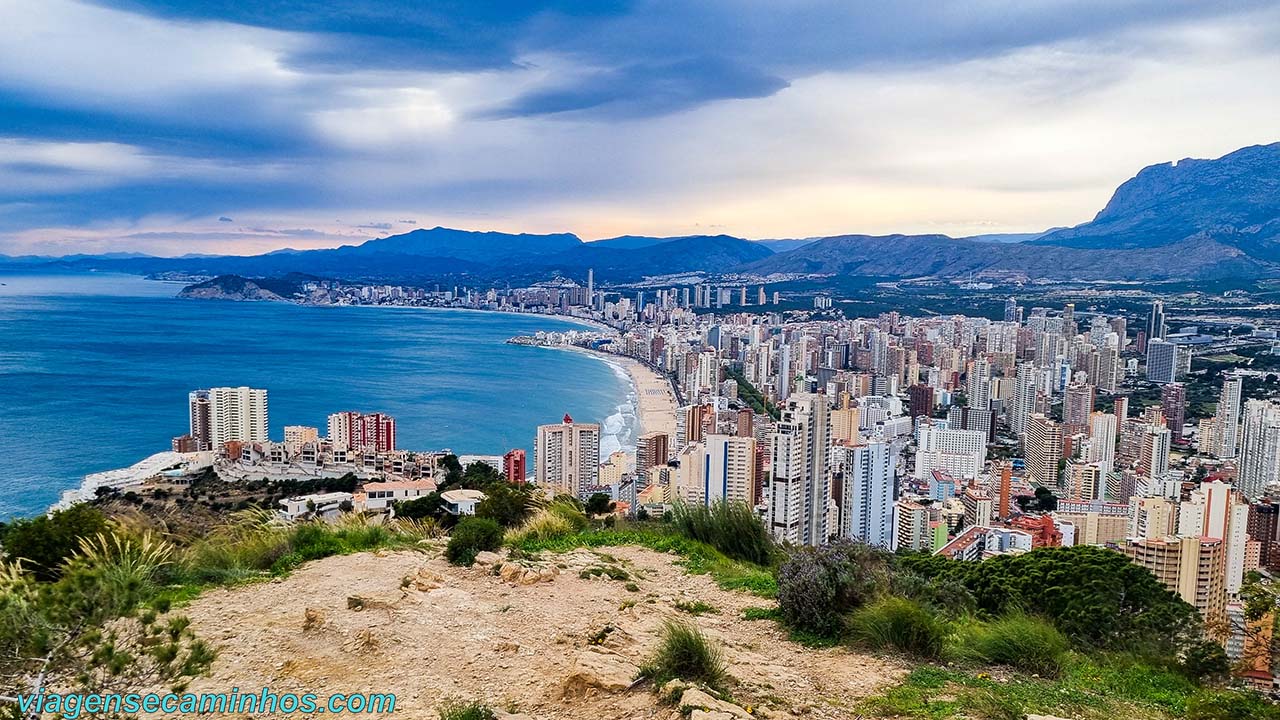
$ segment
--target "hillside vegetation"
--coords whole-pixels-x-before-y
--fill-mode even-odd
[[[1218,645],[1205,641],[1196,612],[1118,554],[1099,548],[1053,548],[969,565],[926,555],[896,555],[850,542],[801,549],[776,547],[747,507],[676,508],[665,521],[629,522],[609,514],[607,497],[587,507],[571,499],[541,500],[520,487],[500,491],[486,472],[457,469],[454,480],[509,494],[454,527],[448,541],[431,500],[408,506],[399,520],[348,514],[337,522],[284,523],[260,509],[234,512],[203,537],[163,536],[137,515],[111,519],[86,506],[0,528],[6,555],[0,592],[0,667],[6,693],[27,692],[41,670],[46,688],[95,690],[170,687],[207,691],[258,685],[324,692],[367,690],[375,677],[419,716],[464,706],[531,717],[663,717],[724,711],[728,717],[777,716],[799,711],[817,717],[1020,718],[1032,713],[1068,718],[1263,718],[1279,716],[1261,697],[1222,686],[1227,660]]]

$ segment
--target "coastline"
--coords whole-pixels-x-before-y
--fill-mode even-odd
[[[562,349],[590,355],[625,371],[630,377],[636,396],[637,416],[639,424],[638,435],[654,432],[663,432],[674,438],[676,431],[676,418],[677,402],[669,381],[636,359],[581,347],[564,345],[560,346],[549,346],[550,349]]]

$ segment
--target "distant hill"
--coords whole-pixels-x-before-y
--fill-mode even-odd
[[[1121,185],[1093,220],[1075,227],[1056,230],[1033,242],[1037,244],[1081,248],[1145,248],[1167,246],[1197,235],[1236,247],[1252,257],[1273,262],[1280,259],[1280,143],[1243,148],[1215,160],[1189,159],[1149,166]]]
[[[1119,187],[1106,207],[1090,222],[1071,228],[1058,228],[1034,237],[985,236],[957,239],[942,235],[839,236],[824,238],[748,265],[747,270],[763,273],[802,273],[904,277],[1016,276],[1025,278],[1127,280],[1251,278],[1280,276],[1280,143],[1245,148],[1215,160],[1185,160],[1148,167]]]
[[[332,251],[320,250],[309,253],[331,252],[344,256],[362,256],[391,255],[450,258],[478,264],[488,264],[553,254],[581,246],[582,242],[576,235],[565,233],[543,235],[469,231],[438,227],[430,229],[419,229],[403,234],[369,240],[357,246],[344,246]]]
[[[1190,159],[1150,166],[1122,185],[1092,221],[1070,228],[1054,228],[1042,233],[990,234],[957,239],[943,235],[845,235],[817,238],[752,241],[726,235],[672,237],[622,236],[587,243],[571,233],[538,234],[481,232],[434,227],[333,249],[280,251],[254,256],[192,256],[174,259],[139,256],[73,256],[54,260],[28,257],[0,261],[30,267],[48,263],[60,269],[93,269],[146,274],[168,272],[213,276],[270,277],[295,272],[354,280],[400,281],[451,280],[467,282],[538,281],[558,274],[583,279],[591,268],[599,281],[627,282],[650,276],[692,272],[845,275],[896,277],[1004,277],[1026,279],[1149,280],[1280,277],[1280,143],[1243,148],[1216,160]]]
[[[1109,250],[1054,247],[1022,243],[1004,244],[955,239],[944,235],[900,235],[878,236],[852,235],[823,238],[803,247],[750,264],[740,270],[762,274],[783,273],[893,277],[999,277],[1026,280],[1040,278],[1095,280],[1169,280],[1193,277],[1202,278],[1259,277],[1276,272],[1276,267],[1248,256],[1233,247],[1203,238],[1193,239],[1165,248],[1119,249]]]
[[[218,299],[242,301],[255,301],[259,300],[274,301],[289,299],[297,293],[305,282],[319,279],[311,276],[294,273],[279,278],[259,279],[250,279],[235,275],[223,275],[210,280],[188,286],[179,293],[179,297],[202,299]]]

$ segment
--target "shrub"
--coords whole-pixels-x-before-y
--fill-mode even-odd
[[[784,620],[792,629],[824,638],[836,638],[843,630],[843,615],[872,599],[888,579],[884,553],[866,545],[841,540],[819,548],[804,547],[797,550],[779,568],[777,578],[779,606]]]
[[[465,566],[473,564],[477,552],[497,550],[501,545],[503,537],[503,530],[497,522],[487,518],[468,517],[461,520],[454,529],[445,551],[446,557],[451,564]]]
[[[531,500],[530,492],[523,486],[514,486],[502,479],[483,488],[486,496],[476,507],[476,516],[493,519],[504,527],[514,527],[520,524],[528,517]]]
[[[613,510],[615,504],[608,493],[593,493],[589,498],[585,506],[585,512],[589,515],[597,516],[606,514]]]
[[[661,685],[675,679],[701,683],[712,689],[720,689],[727,678],[726,666],[720,649],[711,643],[694,624],[668,621],[663,625],[661,642],[655,653],[640,669],[640,677],[653,680],[655,684]]]
[[[258,575],[272,567],[290,552],[291,527],[278,521],[274,513],[268,510],[254,509],[234,513],[228,521],[188,547],[183,553],[180,572],[183,579],[197,583],[218,582],[231,582]]]
[[[713,606],[700,600],[688,601],[681,600],[675,602],[673,605],[676,609],[694,616],[705,614],[718,614],[719,610]]]
[[[66,509],[28,519],[19,519],[4,527],[0,537],[0,543],[8,560],[21,560],[33,573],[37,579],[44,581],[56,580],[60,576],[63,563],[78,551],[82,540],[107,532],[107,523],[104,515],[98,509],[86,504],[78,504]]]
[[[851,639],[860,644],[875,648],[892,648],[917,656],[931,658],[941,655],[947,636],[947,625],[919,604],[908,599],[896,597],[884,597],[855,611],[849,618],[849,630]]]
[[[546,509],[552,513],[567,521],[575,532],[585,530],[589,525],[589,521],[578,501],[570,496],[561,495],[548,504]]]
[[[1197,636],[1200,624],[1196,610],[1167,589],[1147,570],[1130,562],[1122,553],[1098,546],[1038,548],[1028,553],[1001,556],[980,562],[964,562],[936,556],[910,555],[897,559],[901,565],[930,579],[949,579],[963,583],[974,595],[979,611],[995,616],[1023,608],[1035,610],[1073,640],[1088,645],[1121,649],[1143,649],[1167,656]]]
[[[1230,674],[1230,661],[1222,645],[1212,640],[1205,640],[1194,644],[1187,648],[1182,657],[1180,663],[1182,671],[1191,679],[1198,682],[1215,683],[1225,680]]]
[[[573,525],[561,514],[548,509],[543,509],[538,511],[517,528],[507,531],[504,541],[509,545],[518,546],[530,541],[538,541],[547,540],[570,534],[575,531]]]
[[[297,526],[290,540],[291,551],[302,561],[313,560],[341,553],[343,549],[342,544],[332,531],[316,523],[304,523]]]
[[[488,706],[479,700],[465,701],[451,698],[444,701],[439,710],[440,720],[496,720],[497,714]]]
[[[767,566],[773,563],[776,553],[776,546],[764,525],[750,505],[742,502],[718,501],[709,506],[680,503],[674,505],[670,514],[673,525],[678,532],[687,537],[707,543],[731,558]]]
[[[929,580],[913,572],[900,569],[890,574],[890,590],[893,595],[912,599],[944,617],[956,619],[972,615],[976,610],[976,602],[972,593],[961,583],[955,580],[947,579]]]
[[[963,627],[957,639],[955,652],[959,658],[976,662],[1011,666],[1024,671],[1049,676],[1056,676],[1061,672],[1070,646],[1069,640],[1051,624],[1042,619],[1020,613],[1013,613],[988,623],[973,622]]]

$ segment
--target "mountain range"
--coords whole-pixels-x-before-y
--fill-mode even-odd
[[[445,280],[541,280],[557,275],[582,278],[592,268],[599,281],[630,282],[650,276],[692,272],[887,277],[978,277],[1029,280],[1178,280],[1280,277],[1280,143],[1247,147],[1213,160],[1189,159],[1149,166],[1121,185],[1103,209],[1089,223],[1037,233],[954,238],[943,235],[848,235],[797,239],[751,240],[725,235],[666,237],[624,236],[587,243],[570,233],[536,234],[469,231],[435,227],[331,249],[279,251],[255,256],[194,256],[162,258],[121,254],[56,258],[8,258],[7,263],[150,274],[172,272],[194,275],[270,277],[292,272],[356,280],[402,281]]]

